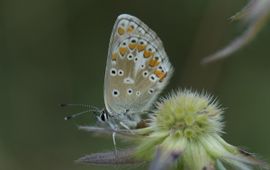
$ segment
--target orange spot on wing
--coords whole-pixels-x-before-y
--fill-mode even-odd
[[[129,46],[130,49],[132,50],[136,48],[137,47],[137,43],[130,43]]]
[[[145,50],[143,56],[144,54],[144,58],[148,58],[152,56],[153,56],[154,53],[147,50]]]
[[[139,44],[137,46],[138,51],[140,52],[144,50],[146,46],[147,45],[143,45]]]
[[[117,31],[119,35],[123,35],[125,32],[124,28],[120,27],[119,27]]]
[[[112,53],[112,60],[114,60],[115,61],[117,57],[117,53]]]
[[[128,49],[126,48],[128,47],[121,47],[120,46],[119,51],[122,57],[123,56],[126,54],[126,53]]]
[[[129,26],[127,30],[128,34],[129,33],[133,32],[134,28],[135,27]]]
[[[166,77],[167,73],[165,72],[160,71],[162,70],[155,70],[154,73],[160,80],[161,81]]]
[[[149,65],[149,66],[154,67],[159,65],[161,63],[159,61],[154,59],[153,57],[151,60],[150,58]]]

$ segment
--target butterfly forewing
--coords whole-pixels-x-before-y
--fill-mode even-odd
[[[157,96],[167,83],[173,71],[172,67],[169,61],[161,41],[153,31],[141,21],[137,18],[129,15],[123,14],[118,17],[114,26],[110,41],[105,75],[104,88],[104,97],[106,109],[113,115],[127,112],[130,113],[139,113],[149,108]]]

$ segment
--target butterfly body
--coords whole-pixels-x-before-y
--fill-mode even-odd
[[[140,116],[144,111],[149,110],[158,95],[168,82],[168,81],[172,74],[173,70],[161,41],[154,31],[153,31],[145,24],[134,16],[123,14],[117,18],[111,35],[106,66],[104,82],[104,93],[105,109],[100,115],[98,119],[102,124],[106,124],[115,129],[123,128],[130,129],[136,128],[136,125],[141,121]]]
[[[131,129],[135,129],[140,121],[141,121],[140,117],[140,113],[136,114],[129,114],[128,112],[122,113],[117,114],[117,113],[112,114],[110,113],[104,108],[101,112],[100,110],[100,115],[97,116],[97,119],[101,126],[109,126],[111,129],[115,130],[123,128],[126,129],[130,130]]]

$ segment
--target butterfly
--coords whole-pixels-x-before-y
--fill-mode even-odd
[[[140,120],[140,114],[151,107],[159,94],[168,82],[173,72],[173,68],[170,63],[161,41],[157,34],[149,28],[149,27],[136,17],[126,14],[122,14],[117,18],[112,31],[109,46],[104,82],[104,96],[105,108],[98,118],[99,121],[107,124],[114,129],[122,128],[131,129],[135,128]]]
[[[113,130],[116,131],[123,128],[128,130],[135,129],[141,120],[141,114],[150,109],[159,94],[167,84],[173,72],[173,68],[164,49],[162,42],[155,32],[150,29],[149,27],[136,17],[126,14],[122,14],[117,18],[112,31],[109,45],[104,82],[104,96],[105,108],[101,110],[94,108],[94,112],[98,112],[97,118],[99,125],[109,127]],[[65,118],[68,119],[89,111],[87,111]],[[113,136],[114,146],[115,144],[115,133],[114,131]]]

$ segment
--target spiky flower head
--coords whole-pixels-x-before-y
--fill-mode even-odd
[[[157,104],[157,108],[149,123],[149,127],[140,130],[144,136],[140,141],[136,151],[136,156],[141,159],[148,160],[153,160],[152,165],[153,169],[160,167],[171,166],[175,169],[193,170],[216,169],[225,169],[225,164],[238,169],[250,169],[249,165],[258,165],[263,163],[254,159],[252,155],[240,149],[225,142],[220,136],[223,128],[222,117],[222,110],[212,98],[212,97],[206,94],[200,94],[187,90],[172,93],[172,94]]]
[[[256,159],[255,156],[239,148],[229,144],[221,138],[223,125],[222,120],[222,115],[223,111],[211,96],[204,93],[200,94],[189,90],[180,91],[171,93],[171,95],[163,99],[156,104],[156,108],[154,114],[148,115],[150,118],[146,120],[148,126],[136,130],[132,130],[132,134],[120,130],[118,134],[126,139],[128,137],[136,144],[134,149],[126,151],[120,151],[115,156],[114,152],[92,154],[81,158],[79,162],[94,164],[126,164],[142,161],[151,161],[150,170],[164,170],[168,169],[183,170],[223,170],[230,169],[251,170],[253,166],[258,166],[262,168],[268,169],[267,165],[262,161]],[[90,131],[109,132],[99,128],[89,127],[83,128]]]

